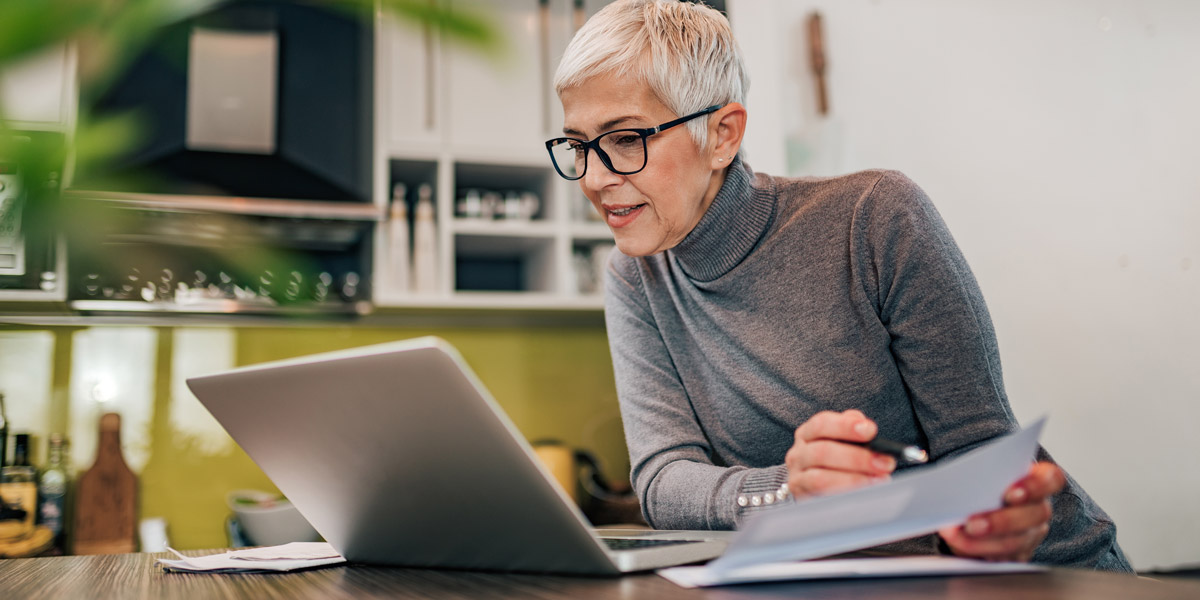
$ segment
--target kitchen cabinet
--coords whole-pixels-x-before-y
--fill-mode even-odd
[[[441,105],[442,65],[440,48],[441,40],[437,31],[431,26],[421,26],[400,22],[390,16],[381,14],[377,16],[376,33],[376,79],[378,107],[386,116],[377,130],[384,147],[390,151],[402,150],[436,152],[441,140],[442,123],[445,119]]]
[[[88,110],[93,123],[136,109],[143,135],[108,149],[121,153],[102,174],[93,163],[88,175],[64,174],[72,218],[60,226],[70,252],[57,252],[58,273],[15,291],[0,290],[0,301],[25,301],[32,288],[50,289],[74,311],[89,314],[291,314],[316,316],[358,314],[370,311],[369,273],[376,214],[372,191],[374,55],[373,12],[364,10],[361,18],[342,10],[287,0],[258,0],[223,4],[162,29],[94,99]],[[52,130],[55,114],[66,120],[61,132],[70,134],[76,97],[72,53],[54,51],[8,71],[28,86],[5,83],[6,101],[15,89],[36,88],[35,98],[66,97],[61,107],[34,111],[19,103],[14,128]],[[200,40],[225,42],[221,55],[240,55],[234,37],[214,38],[214,26],[254,32],[255,40],[271,39],[278,59],[268,73],[256,73],[251,85],[213,86],[202,77],[205,53],[196,51]],[[278,92],[268,117],[256,113],[251,122],[274,120],[271,147],[242,152],[227,147],[215,152],[209,139],[195,148],[189,110],[205,113],[207,130],[236,129],[241,107],[260,90],[263,79]],[[43,261],[24,270],[45,272],[46,254],[25,249],[25,256]],[[0,288],[16,287],[9,280],[18,277],[0,272]],[[55,310],[50,305],[30,312]]]
[[[81,197],[130,207],[147,214],[208,212],[266,224],[285,221],[301,228],[324,223],[341,224],[366,246],[363,256],[356,244],[339,251],[355,264],[340,269],[365,277],[347,311],[360,314],[374,307],[421,308],[595,310],[603,306],[596,282],[603,255],[613,247],[609,231],[596,219],[577,185],[557,177],[542,144],[561,127],[561,108],[551,86],[554,68],[579,23],[605,3],[593,0],[430,0],[446,6],[481,11],[506,40],[503,52],[484,52],[450,41],[434,29],[387,17],[378,9],[365,35],[374,64],[366,64],[369,116],[365,139],[370,181],[366,202],[345,202],[335,198],[265,197],[214,190],[200,194],[172,189],[130,194],[123,190],[73,190]],[[0,77],[3,100],[18,123],[68,133],[74,124],[77,98],[74,52],[68,49],[55,49],[10,69]],[[402,184],[406,238],[413,243],[417,199],[424,185],[432,201],[435,286],[418,293],[394,263],[391,239],[397,224],[389,211],[396,184]],[[65,297],[60,287],[55,296],[81,311],[205,312],[215,310],[169,300],[105,302],[106,298]],[[289,308],[266,304],[256,310],[243,304],[218,309],[222,312],[269,312]],[[75,296],[88,293],[86,269],[70,275]],[[66,265],[59,256],[59,280],[67,282]]]
[[[566,30],[566,3],[537,0],[504,0],[484,5],[460,1],[454,3],[490,16],[493,24],[503,33],[504,45],[499,52],[480,53],[469,46],[450,44],[445,47],[446,65],[446,105],[451,116],[447,133],[451,147],[468,153],[504,156],[534,156],[556,123],[561,124],[561,110],[547,93],[551,86],[552,71],[565,45],[561,35],[551,35]]]
[[[503,51],[488,53],[432,35],[429,31],[380,16],[377,29],[376,108],[377,138],[375,165],[375,199],[385,213],[390,202],[404,201],[409,240],[416,235],[416,204],[421,186],[428,186],[435,206],[436,286],[420,291],[399,275],[407,269],[396,265],[390,236],[397,230],[388,219],[377,226],[373,302],[380,307],[414,307],[596,309],[603,305],[596,283],[599,260],[612,246],[608,228],[595,219],[577,185],[557,177],[542,143],[561,129],[562,109],[552,88],[553,72],[578,23],[603,3],[562,0],[505,0],[485,3],[447,0],[443,5],[473,10],[487,16],[504,37]],[[392,200],[398,188],[404,191],[403,200]]]

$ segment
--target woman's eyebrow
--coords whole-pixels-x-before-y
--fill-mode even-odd
[[[639,119],[639,117],[635,115],[628,115],[609,120],[601,124],[598,129],[601,133],[609,131],[615,128],[619,125],[627,121]],[[564,127],[563,131],[565,135],[583,137],[584,133],[568,127]]]

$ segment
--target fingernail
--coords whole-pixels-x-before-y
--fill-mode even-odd
[[[882,456],[877,456],[872,459],[872,464],[876,469],[891,472],[895,467],[895,460],[890,457]]]
[[[978,518],[971,519],[966,523],[965,530],[967,534],[974,536],[978,536],[986,534],[989,528],[989,525],[986,519]]]
[[[875,428],[873,424],[867,421],[862,421],[854,426],[854,431],[859,435],[865,437],[871,436],[875,433]]]
[[[1006,502],[1011,503],[1019,503],[1025,500],[1029,493],[1022,487],[1015,487],[1008,491],[1005,497]]]

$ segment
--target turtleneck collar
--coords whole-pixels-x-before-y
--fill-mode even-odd
[[[668,256],[676,261],[685,275],[694,280],[703,282],[712,281],[729,272],[748,255],[768,229],[774,214],[775,198],[771,190],[753,188],[754,172],[737,156],[726,171],[725,180],[710,206],[692,231],[676,246],[668,251]]]

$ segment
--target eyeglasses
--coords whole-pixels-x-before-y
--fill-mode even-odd
[[[545,144],[557,172],[566,180],[578,180],[585,175],[588,162],[588,151],[594,149],[603,164],[612,172],[622,175],[629,175],[637,173],[644,169],[648,161],[646,145],[646,138],[675,126],[719,110],[725,105],[713,105],[694,113],[651,128],[641,128],[621,129],[605,132],[590,141],[565,137],[548,140]]]

